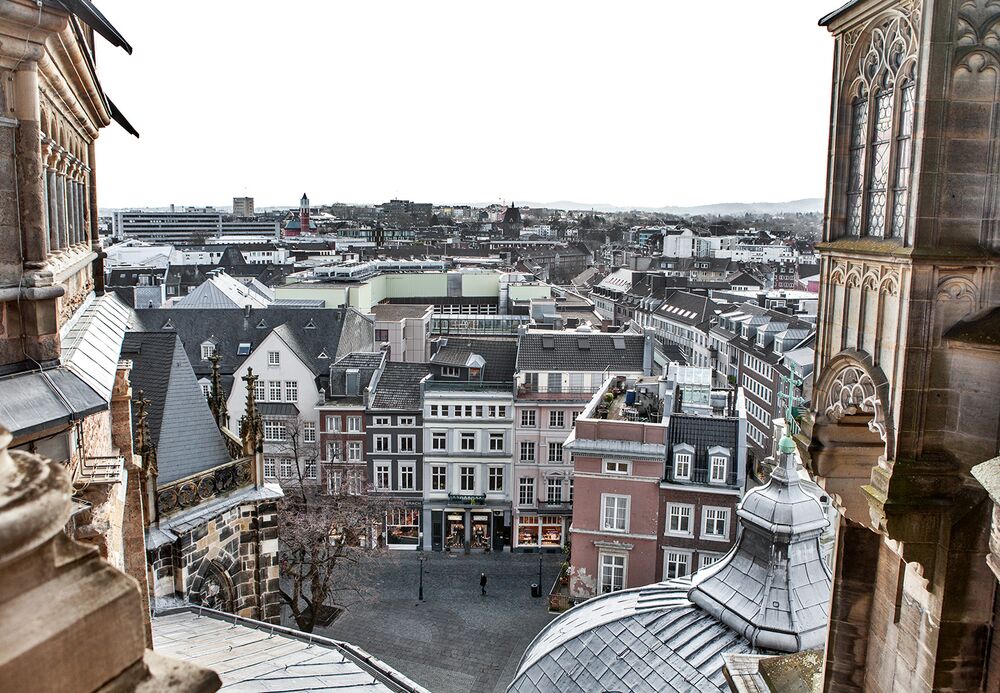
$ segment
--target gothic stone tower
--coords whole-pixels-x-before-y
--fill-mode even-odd
[[[997,583],[987,564],[990,504],[970,474],[971,467],[997,454],[1000,413],[1000,270],[1000,4],[993,0],[854,0],[822,20],[835,38],[831,124],[821,274],[820,312],[813,408],[800,442],[809,448],[812,471],[841,508],[825,678],[827,691],[999,690],[992,649]]]

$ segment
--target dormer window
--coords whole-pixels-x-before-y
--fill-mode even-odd
[[[684,452],[686,453],[676,453],[674,457],[674,478],[681,480],[690,480],[692,460],[692,454]]]
[[[205,342],[201,344],[201,360],[206,361],[215,354],[216,348],[214,343],[210,342]]]
[[[720,446],[713,446],[707,450],[709,461],[709,482],[715,484],[723,484],[727,483],[730,470],[731,451],[727,448]]]

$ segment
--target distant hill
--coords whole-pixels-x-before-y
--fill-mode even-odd
[[[525,207],[561,209],[569,211],[623,212],[631,211],[654,212],[682,215],[736,215],[748,213],[763,213],[768,214],[821,212],[823,208],[823,198],[809,198],[784,202],[720,203],[690,207],[676,206],[666,206],[657,208],[647,207],[627,207],[602,203],[598,204],[591,204],[563,201],[541,203],[517,201],[518,206]]]

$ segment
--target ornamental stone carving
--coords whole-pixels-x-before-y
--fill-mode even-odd
[[[956,65],[978,72],[989,66],[1000,69],[1000,3],[996,0],[965,0],[958,6],[956,29]]]

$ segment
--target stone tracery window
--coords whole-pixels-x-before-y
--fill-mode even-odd
[[[871,32],[869,42],[856,61],[857,73],[851,92],[847,188],[847,234],[880,237],[900,237],[903,233],[909,196],[910,168],[915,97],[914,70],[916,47],[915,32],[907,16],[893,15],[877,24]]]

